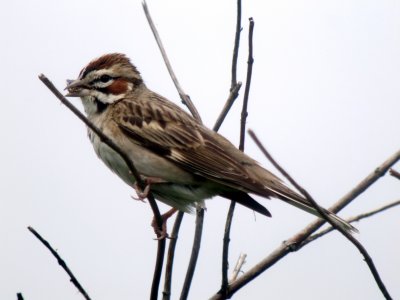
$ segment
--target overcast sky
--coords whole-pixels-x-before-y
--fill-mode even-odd
[[[39,0],[35,1],[4,1],[0,10],[2,116],[0,120],[1,151],[0,250],[0,299],[15,299],[18,291],[28,300],[65,299],[82,299],[54,258],[25,228],[30,225],[40,232],[60,253],[93,299],[147,299],[149,294],[156,248],[150,224],[152,217],[150,207],[129,197],[136,194],[98,160],[87,137],[84,125],[61,104],[36,77],[43,72],[62,90],[66,79],[75,79],[79,72],[91,59],[108,52],[125,52],[140,70],[148,87],[179,103],[179,98],[167,72],[142,10],[140,1],[117,1]],[[328,207],[347,192],[400,147],[400,2],[394,1],[287,1],[243,1],[243,27],[237,78],[244,82],[246,73],[248,18],[254,17],[254,70],[250,96],[248,127],[254,130],[274,156],[323,206]],[[211,128],[228,95],[230,83],[230,68],[235,22],[236,1],[185,1],[151,0],[148,4],[181,85],[191,97],[207,125]],[[236,299],[322,299],[382,299],[381,295],[359,252],[338,234],[334,233],[289,256],[237,293]],[[236,211],[231,236],[230,261],[232,266],[242,251],[248,255],[245,271],[315,218],[280,201],[259,199],[272,212],[273,218],[267,219],[239,206]],[[400,267],[399,208],[394,209],[356,224],[360,232],[357,236],[370,252],[393,298],[400,298],[399,271]],[[222,236],[228,201],[216,198],[207,202],[202,248],[189,299],[205,299],[219,290]],[[387,175],[339,214],[344,217],[367,211],[400,198],[400,181]],[[177,248],[172,299],[178,298],[190,253],[195,217],[189,215],[184,218]],[[239,100],[219,132],[238,145],[240,105]],[[266,166],[271,167],[248,137],[245,151]],[[75,104],[82,109],[77,98]]]

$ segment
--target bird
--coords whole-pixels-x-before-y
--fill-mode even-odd
[[[147,87],[139,71],[126,55],[119,53],[111,53],[100,56],[91,61],[81,70],[77,79],[67,81],[67,97],[80,97],[87,118],[127,154],[144,180],[155,198],[177,210],[185,212],[192,212],[207,199],[218,196],[234,201],[267,217],[271,217],[269,210],[253,198],[253,195],[269,198],[276,198],[321,218],[320,214],[307,199],[291,189],[278,177],[263,167],[259,163],[237,148],[223,136],[200,123],[180,107]],[[88,136],[98,157],[117,175],[127,184],[138,191],[135,179],[122,157],[99,138],[92,130],[88,128]],[[356,228],[332,212],[324,209],[330,220],[348,232],[357,232]]]

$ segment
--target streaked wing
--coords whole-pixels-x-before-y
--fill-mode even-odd
[[[246,164],[255,164],[254,161],[244,156],[236,158],[230,151],[237,151],[231,143],[222,137],[198,124],[182,109],[158,95],[152,93],[145,97],[138,97],[133,100],[125,99],[117,104],[118,108],[114,110],[113,119],[127,136],[134,142],[164,156],[177,164],[183,169],[207,178],[235,188],[254,192],[256,181],[250,177],[244,166]],[[265,188],[260,183],[259,190],[265,192]],[[239,159],[244,157],[246,161]],[[137,98],[146,99],[142,101]]]

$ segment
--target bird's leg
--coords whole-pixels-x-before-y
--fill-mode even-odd
[[[144,203],[144,199],[147,198],[148,194],[150,190],[151,184],[158,183],[166,183],[166,181],[160,178],[154,177],[146,177],[143,179],[145,183],[146,184],[144,189],[142,190],[138,185],[136,181],[133,186],[137,194],[137,197],[131,196],[133,199],[143,201]]]
[[[154,231],[157,236],[157,240],[168,238],[167,227],[167,221],[177,210],[176,208],[172,208],[165,213],[161,215],[162,222],[161,231],[160,229],[155,218],[153,218],[151,225],[153,227]]]

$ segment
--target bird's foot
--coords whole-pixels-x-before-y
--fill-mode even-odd
[[[167,238],[169,238],[169,236],[167,232],[167,221],[177,210],[176,208],[172,208],[165,213],[161,215],[162,223],[161,228],[159,227],[155,218],[153,218],[151,225],[152,226],[154,231],[157,236],[156,240],[161,240]]]
[[[147,198],[148,194],[150,190],[151,185],[155,183],[165,183],[166,181],[160,178],[154,177],[146,177],[143,179],[145,183],[146,184],[144,189],[143,190],[138,186],[137,182],[134,183],[133,188],[135,189],[137,196],[138,197],[132,196],[130,197],[134,199],[134,200],[138,200],[144,202],[145,202],[144,199]]]

